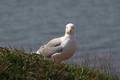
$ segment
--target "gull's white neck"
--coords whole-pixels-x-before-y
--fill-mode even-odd
[[[67,40],[74,41],[76,40],[76,38],[75,34],[69,35],[71,34],[66,34],[60,39],[63,41]]]
[[[64,37],[67,38],[74,38],[75,36],[75,34],[67,34],[65,33]]]

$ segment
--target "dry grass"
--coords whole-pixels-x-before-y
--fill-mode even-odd
[[[82,67],[75,65],[60,64],[56,64],[49,60],[43,58],[43,56],[35,54],[29,54],[24,52],[24,51],[13,49],[4,48],[0,48],[0,80],[118,80],[117,78],[112,76],[113,75],[107,75],[107,74],[95,69],[86,67]]]

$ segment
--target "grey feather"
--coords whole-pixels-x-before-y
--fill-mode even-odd
[[[56,38],[54,39],[53,39],[47,43],[47,44],[40,47],[38,51],[39,51],[39,53],[45,56],[49,57],[55,53],[58,53],[63,51],[63,47],[61,45],[61,39],[60,38]]]

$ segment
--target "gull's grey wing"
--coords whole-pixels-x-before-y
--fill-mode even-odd
[[[50,41],[45,45],[41,46],[37,52],[38,54],[42,54],[44,56],[50,56],[55,53],[62,52],[63,48],[61,45],[61,39],[60,38],[57,38],[53,39]]]
[[[59,46],[49,48],[48,54],[47,57],[52,57],[50,56],[56,53],[61,53],[63,51],[63,47],[61,45]]]
[[[39,50],[38,49],[37,53],[47,57],[49,57],[54,54],[57,53],[61,53],[63,51],[63,47],[61,45],[53,47],[48,46],[44,45],[45,46],[41,46]]]
[[[42,54],[44,56],[50,57],[51,55],[55,53],[62,52],[63,51],[63,47],[60,45],[58,46],[53,47],[47,46],[43,46],[38,50],[40,54]]]
[[[50,40],[46,45],[51,47],[55,47],[60,45],[62,41],[61,42],[61,38],[57,38]]]

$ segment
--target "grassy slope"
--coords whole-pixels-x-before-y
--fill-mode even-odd
[[[23,51],[15,50],[10,50],[6,48],[0,48],[0,80],[118,80],[110,76],[105,74],[97,70],[92,69],[83,67],[79,67],[74,65],[60,64],[56,64],[49,60],[45,60],[42,56],[34,54],[28,54]]]

